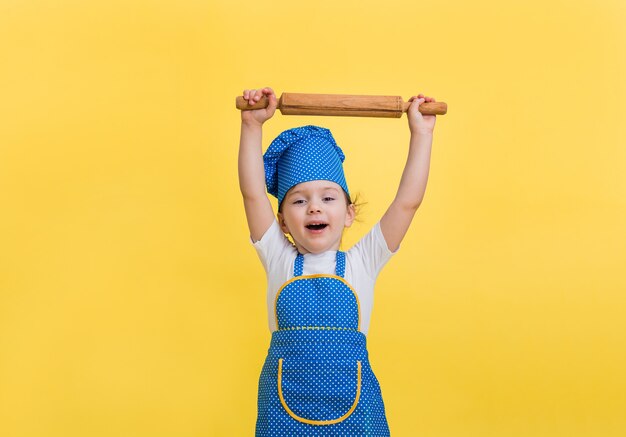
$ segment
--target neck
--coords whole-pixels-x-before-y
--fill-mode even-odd
[[[294,243],[296,248],[299,254],[305,255],[308,254],[319,254],[330,251],[339,251],[340,243],[341,242],[339,242],[331,247],[318,251],[312,252],[308,250],[295,241]]]

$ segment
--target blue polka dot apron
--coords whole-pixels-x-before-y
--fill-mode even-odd
[[[294,277],[281,286],[277,294],[274,306],[277,328],[272,334],[270,346],[259,380],[258,411],[255,436],[390,436],[379,384],[369,364],[365,336],[360,330],[360,309],[357,295],[343,277],[345,272],[345,253],[337,250],[336,275],[303,275],[303,256],[298,253],[294,265]]]

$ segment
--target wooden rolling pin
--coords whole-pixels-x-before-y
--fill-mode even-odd
[[[405,101],[399,96],[380,96],[358,95],[287,93],[283,93],[279,98],[277,107],[283,115],[309,115],[378,117],[399,118],[408,110],[411,103]],[[447,104],[443,102],[424,102],[419,107],[420,114],[429,115],[443,115],[447,113]],[[253,105],[249,105],[247,100],[242,96],[237,96],[236,101],[236,107],[240,110],[250,110],[268,107],[269,99],[262,95],[260,100]]]

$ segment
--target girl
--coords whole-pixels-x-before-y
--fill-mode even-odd
[[[366,340],[373,300],[374,283],[383,266],[396,252],[423,198],[427,182],[435,116],[423,116],[418,110],[420,103],[436,101],[421,94],[411,97],[408,118],[411,135],[408,158],[395,199],[377,224],[346,253],[339,250],[343,231],[353,223],[356,211],[350,197],[342,166],[345,157],[329,130],[315,126],[304,126],[281,132],[262,156],[262,125],[276,112],[277,100],[271,87],[260,90],[244,90],[243,97],[253,105],[263,94],[269,98],[268,108],[241,112],[242,119],[239,158],[239,180],[252,243],[257,252],[268,276],[267,301],[271,343],[260,377],[256,436],[309,436],[313,435],[388,436],[389,432],[380,387],[369,363]],[[278,199],[277,221],[265,190]],[[293,245],[284,235],[291,235]]]

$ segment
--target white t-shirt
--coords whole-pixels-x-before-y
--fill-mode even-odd
[[[390,251],[383,236],[378,221],[371,230],[346,252],[346,265],[344,278],[357,293],[360,305],[361,317],[360,331],[367,335],[373,306],[373,295],[376,278],[389,259],[398,252],[399,248],[394,252]],[[268,326],[271,332],[277,330],[274,308],[275,298],[278,291],[284,283],[293,277],[295,259],[298,253],[295,247],[282,232],[276,220],[272,224],[259,241],[255,242],[251,240],[265,269],[268,281],[267,296]],[[322,274],[335,274],[336,262],[336,251],[328,251],[318,254],[304,254],[303,275]]]

